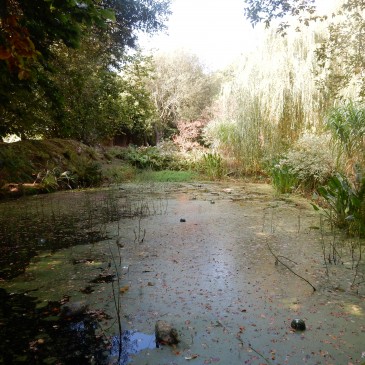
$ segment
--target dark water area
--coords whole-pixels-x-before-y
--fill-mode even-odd
[[[71,318],[60,318],[61,302],[50,302],[39,310],[37,306],[37,297],[24,294],[10,294],[0,288],[0,363],[5,365],[20,364],[89,364],[92,359],[98,364],[106,363],[108,356],[106,347],[102,337],[96,336],[95,331],[98,325],[97,320],[86,314]]]
[[[145,348],[155,347],[154,336],[124,330],[122,335],[107,336],[101,332],[95,333],[100,328],[99,321],[108,318],[103,311],[94,312],[86,311],[76,316],[62,318],[62,308],[68,300],[56,295],[60,300],[48,301],[40,300],[38,295],[42,290],[41,286],[26,290],[26,284],[24,289],[14,294],[0,287],[0,364],[110,364],[110,357],[115,358],[113,363],[126,364],[130,356]],[[8,201],[0,203],[0,284],[24,275],[26,281],[32,281],[32,277],[24,273],[35,257],[51,255],[60,250],[83,245],[92,245],[107,239],[106,225],[122,218],[132,218],[137,215],[147,214],[140,203],[131,203],[124,193],[118,191],[99,190],[90,192],[62,193],[28,197],[21,199]],[[115,280],[115,274],[105,273],[105,269],[100,271],[80,292],[88,294],[92,293],[97,284],[110,283]],[[71,261],[74,267],[94,261],[83,258]]]
[[[119,191],[111,193],[107,190],[86,192],[64,192],[53,194],[27,197],[17,200],[0,203],[0,280],[7,280],[15,277],[22,273],[34,256],[43,251],[55,251],[63,248],[93,243],[108,238],[104,227],[107,223],[115,221],[123,217],[128,217],[135,214],[134,208]]]

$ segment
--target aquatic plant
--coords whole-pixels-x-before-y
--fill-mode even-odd
[[[292,193],[298,185],[298,179],[296,175],[292,171],[285,158],[281,158],[278,162],[272,164],[268,169],[269,174],[271,177],[271,181],[276,191],[280,194],[288,193]]]
[[[224,166],[222,157],[218,154],[218,153],[215,152],[211,153],[207,153],[203,154],[200,164],[201,171],[207,176],[212,179],[219,179],[223,176],[224,172]]]
[[[344,175],[337,173],[329,179],[328,183],[324,186],[319,187],[317,190],[320,196],[324,198],[330,208],[324,211],[328,219],[340,228],[346,229],[349,234],[363,236],[365,233],[365,180],[363,180],[359,188],[355,188]]]

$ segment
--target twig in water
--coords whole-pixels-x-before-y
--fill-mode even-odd
[[[280,263],[295,275],[300,278],[306,282],[312,287],[313,291],[314,291],[318,290],[306,279],[295,272],[288,266],[279,259],[279,255],[278,257],[273,251],[268,242],[266,242],[269,250],[274,257],[275,257],[276,261]]]
[[[268,359],[254,348],[252,346],[249,342],[248,344],[248,347],[259,356],[269,364],[272,364],[270,360]],[[243,348],[244,344],[244,341],[242,340],[241,333],[239,332],[236,337],[239,341]]]
[[[277,255],[278,259],[280,257],[289,261],[295,264],[296,265],[298,265],[298,263],[286,257],[281,255]]]

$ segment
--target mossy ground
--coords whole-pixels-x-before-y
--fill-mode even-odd
[[[121,158],[124,154],[114,152],[123,148],[118,147],[107,148],[101,147],[90,147],[74,140],[52,139],[49,140],[30,140],[11,143],[0,143],[0,197],[11,195],[15,196],[60,190],[66,188],[86,187],[104,184],[108,185],[118,183],[134,181],[170,181],[174,182],[189,181],[196,179],[197,174],[184,171],[144,171],[140,170]],[[68,172],[72,179],[60,184],[55,176]],[[43,179],[39,179],[41,174]],[[48,173],[47,178],[44,177]]]
[[[44,169],[49,169],[58,168],[63,171],[76,169],[80,163],[89,160],[97,160],[99,157],[94,149],[83,144],[72,140],[53,139],[51,140],[30,140],[11,143],[0,143],[0,184],[9,183],[29,183],[34,181],[37,174]]]

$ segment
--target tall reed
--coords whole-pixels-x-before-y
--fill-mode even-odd
[[[314,73],[316,56],[315,51],[321,37],[314,27],[309,27],[298,33],[292,32],[284,38],[272,31],[266,32],[264,43],[249,55],[243,56],[231,69],[231,78],[224,83],[220,96],[216,103],[213,121],[206,127],[206,137],[213,147],[231,158],[244,173],[260,171],[263,158],[270,158],[286,150],[306,130],[317,130],[322,129],[322,120],[329,103],[325,96],[317,88]]]

